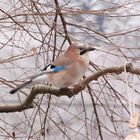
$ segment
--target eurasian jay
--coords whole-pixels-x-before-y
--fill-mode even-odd
[[[24,87],[25,87],[37,84],[45,83],[49,83],[49,85],[60,88],[66,88],[75,84],[84,76],[89,66],[89,59],[87,54],[88,54],[87,52],[95,50],[96,49],[91,47],[87,44],[81,45],[75,44],[71,44],[65,53],[57,58],[57,59],[46,66],[39,74],[32,76],[30,80],[18,86],[14,89],[9,92],[12,94],[13,94]]]

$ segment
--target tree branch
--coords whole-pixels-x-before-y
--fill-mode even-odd
[[[42,85],[37,86],[33,87],[30,93],[22,104],[16,105],[10,105],[0,106],[0,112],[6,112],[4,113],[20,111],[35,107],[34,106],[33,103],[34,98],[39,94],[45,94],[49,93],[58,97],[63,96],[68,96],[70,98],[75,95],[77,94],[87,86],[87,84],[94,80],[98,80],[98,78],[104,76],[102,75],[110,74],[114,73],[119,74],[123,72],[124,72],[124,70],[125,66],[115,66],[117,67],[112,67],[106,68],[102,70],[96,72],[88,77],[87,77],[78,84],[71,88],[60,89],[53,87]],[[131,63],[127,63],[129,64],[126,64],[126,71],[131,73],[134,74],[140,75],[140,68],[133,68],[132,64]]]
[[[70,45],[72,43],[70,37],[69,37],[66,25],[67,24],[65,20],[61,11],[61,8],[60,8],[58,0],[54,0],[56,8],[56,11],[59,15],[64,29],[65,37],[68,41]]]

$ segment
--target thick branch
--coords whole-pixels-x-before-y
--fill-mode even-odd
[[[124,72],[124,66],[119,66],[121,67],[112,67],[106,68],[102,70],[96,72],[88,77],[87,77],[78,84],[76,85],[72,88],[58,89],[58,88],[42,85],[34,87],[32,89],[30,93],[22,104],[11,106],[13,105],[0,106],[0,112],[10,112],[21,111],[26,109],[33,108],[33,101],[35,97],[39,94],[45,94],[49,93],[56,96],[61,97],[59,96],[64,96],[64,95],[69,97],[70,98],[75,95],[79,93],[80,91],[84,89],[87,84],[94,80],[97,80],[98,78],[104,76],[102,75],[110,74],[114,73],[119,74],[123,72]],[[126,66],[126,71],[131,73],[134,74],[140,75],[140,68],[133,68],[131,63],[128,63]]]

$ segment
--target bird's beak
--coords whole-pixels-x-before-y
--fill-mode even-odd
[[[86,52],[91,51],[97,50],[94,48],[90,47],[86,49]]]

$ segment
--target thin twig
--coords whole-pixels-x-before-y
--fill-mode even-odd
[[[94,110],[97,122],[97,124],[99,132],[100,139],[103,140],[102,132],[100,124],[100,120],[98,114],[96,107],[96,104],[92,95],[91,90],[89,85],[87,85],[88,90],[92,101],[92,103]]]
[[[66,25],[67,24],[65,20],[61,11],[61,8],[60,8],[58,0],[54,0],[56,7],[56,11],[59,15],[64,29],[65,37],[68,41],[70,45],[72,43],[70,37],[69,37]]]

